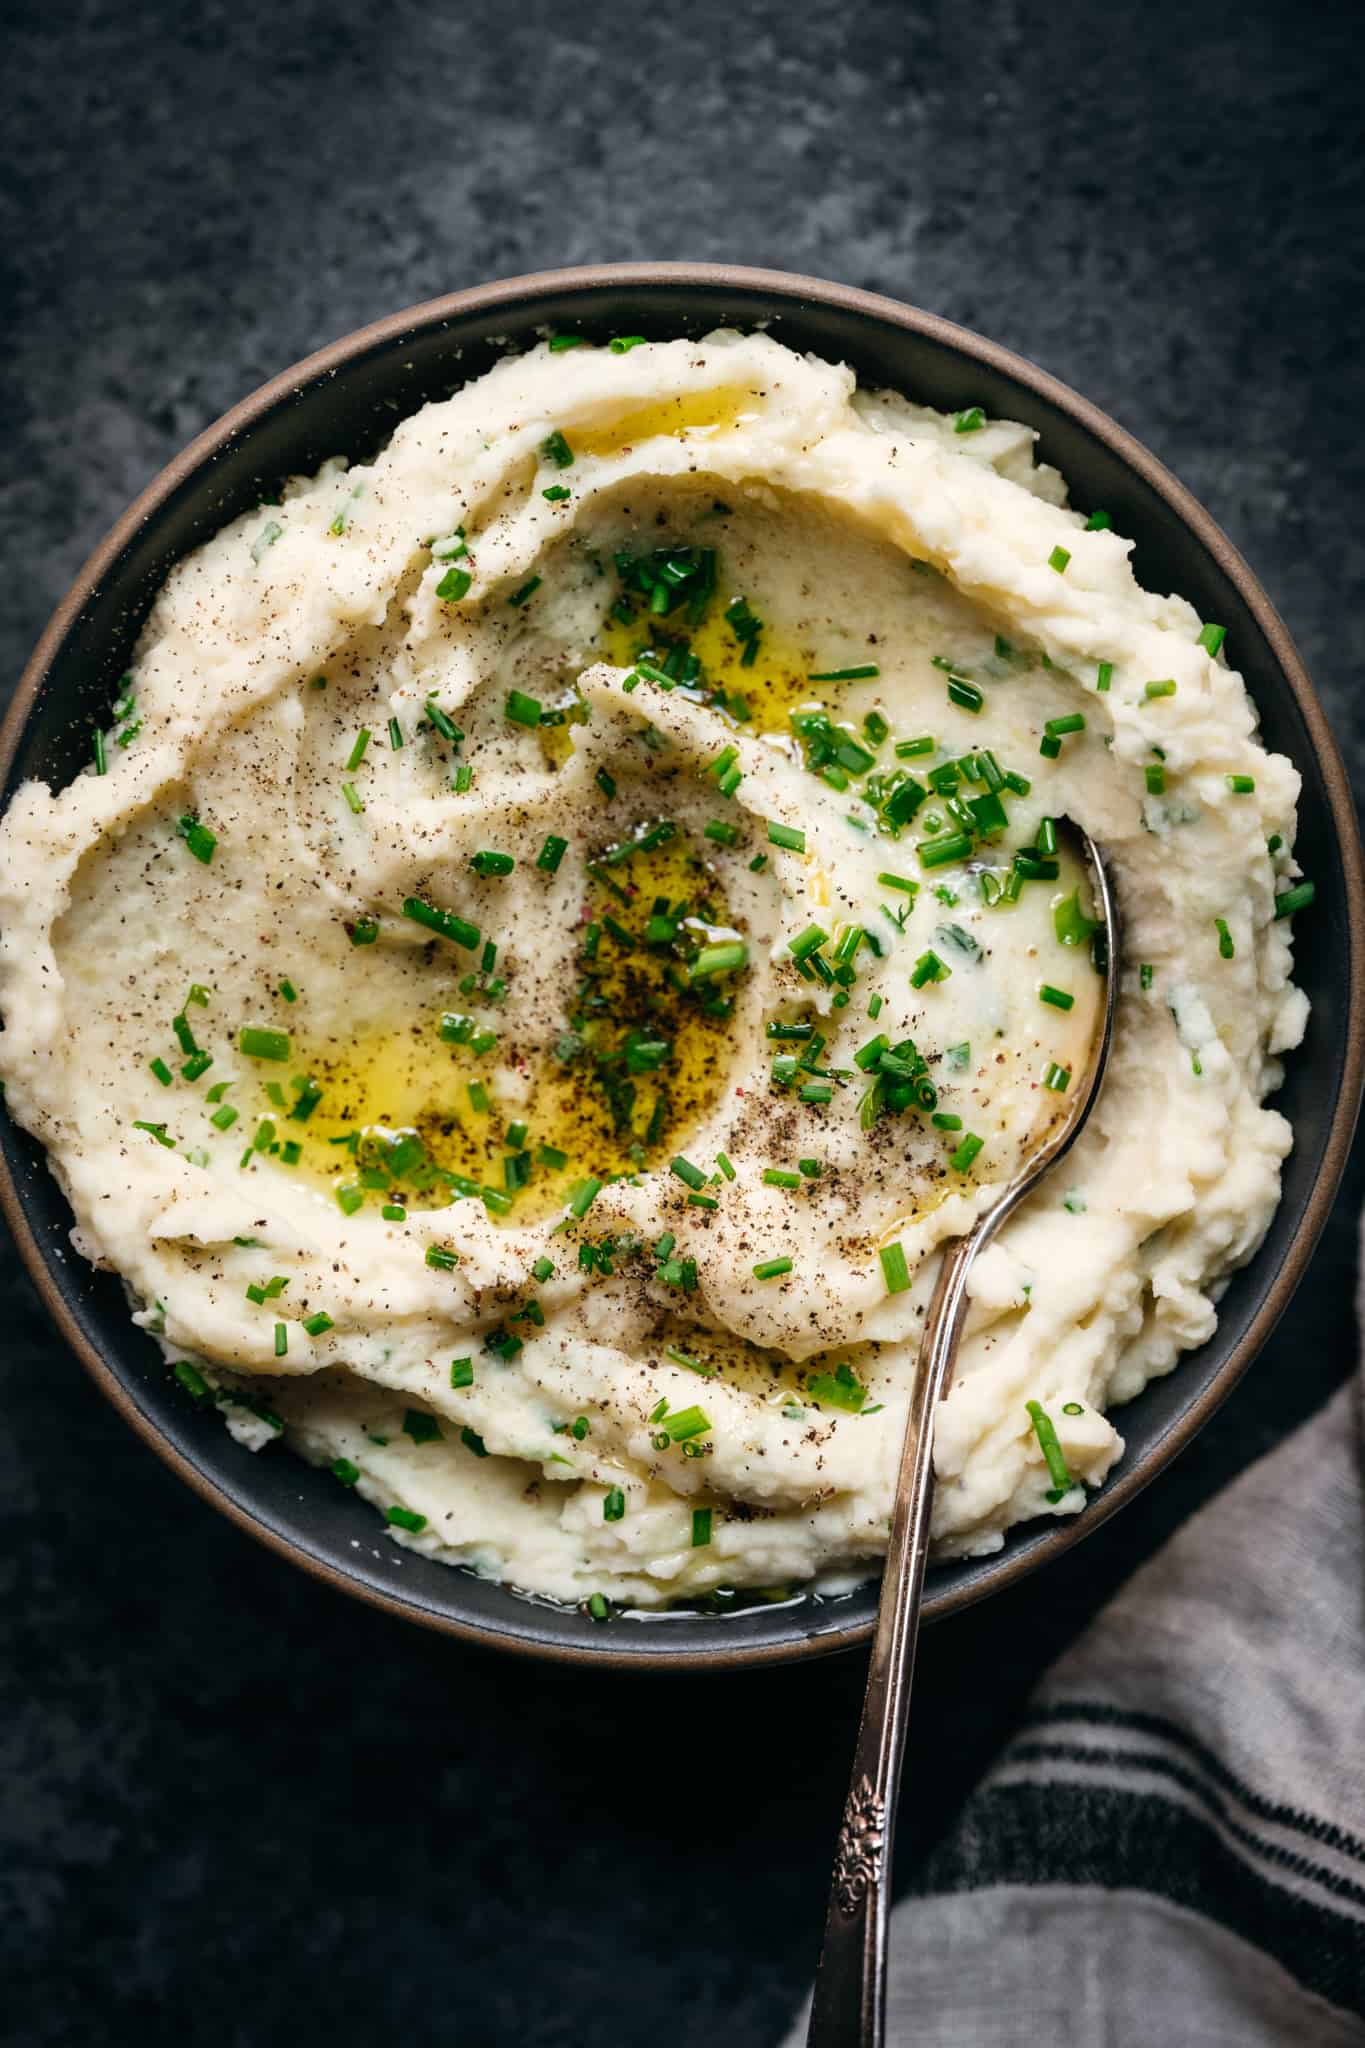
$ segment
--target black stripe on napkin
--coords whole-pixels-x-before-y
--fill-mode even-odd
[[[1185,1751],[1213,1783],[1237,1798],[1251,1814],[1262,1820],[1302,1834],[1365,1867],[1365,1842],[1318,1815],[1265,1798],[1229,1769],[1220,1757],[1178,1723],[1159,1715],[1127,1711],[1102,1702],[1079,1701],[1036,1707],[1023,1716],[1023,1727],[1039,1727],[1078,1722],[1158,1737]]]
[[[1140,1792],[1110,1783],[1040,1782],[984,1785],[968,1802],[959,1824],[918,1871],[911,1889],[920,1894],[967,1891],[999,1886],[1069,1885],[1150,1892],[1214,1921],[1271,1956],[1302,1986],[1346,2010],[1365,2013],[1365,1941],[1359,1921],[1287,1888],[1221,1838],[1210,1820],[1152,1792]]]

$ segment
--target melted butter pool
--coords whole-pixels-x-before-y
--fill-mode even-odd
[[[440,1207],[462,1194],[482,1194],[493,1216],[533,1223],[562,1208],[575,1182],[644,1171],[679,1148],[688,1130],[709,1113],[728,1074],[732,1044],[732,996],[725,983],[690,985],[665,928],[687,943],[732,933],[721,879],[699,843],[683,832],[649,845],[647,822],[630,841],[602,849],[590,865],[571,984],[566,990],[562,1028],[546,1046],[517,1041],[515,981],[501,1006],[476,1004],[476,1015],[430,1010],[410,1021],[348,1041],[310,1039],[302,1017],[286,1075],[261,1078],[254,1113],[272,1126],[261,1149],[348,1206]],[[302,1121],[290,1111],[315,1093],[316,1104]]]
[[[759,415],[754,393],[733,387],[714,387],[707,390],[676,395],[625,409],[599,429],[571,428],[565,431],[575,456],[614,459],[649,439],[663,438],[706,439],[717,434],[749,425]]]

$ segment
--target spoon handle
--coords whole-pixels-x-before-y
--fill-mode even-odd
[[[965,1314],[967,1276],[981,1236],[975,1232],[945,1247],[921,1339],[917,1377],[908,1412],[866,1694],[855,1750],[849,1792],[837,1843],[822,1953],[816,1979],[806,2048],[883,2048],[886,2019],[886,1953],[894,1823],[919,1623],[933,1492],[933,1426],[936,1407],[948,1380]]]

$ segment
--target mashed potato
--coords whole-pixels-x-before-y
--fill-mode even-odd
[[[1245,687],[1188,603],[1139,588],[1118,534],[1073,512],[1021,426],[931,412],[763,337],[720,332],[701,342],[533,349],[403,423],[371,467],[333,465],[235,522],[175,569],[155,605],[95,763],[62,793],[26,784],[0,827],[0,1065],[12,1114],[42,1139],[74,1209],[78,1250],[117,1272],[186,1391],[257,1449],[282,1438],[374,1504],[396,1541],[544,1595],[642,1605],[865,1572],[883,1548],[907,1394],[939,1246],[965,1230],[1029,1151],[1084,1066],[1103,995],[1084,880],[1053,820],[1075,818],[1107,851],[1126,923],[1116,1043],[1103,1096],[1080,1143],[980,1258],[956,1377],[937,1419],[935,1537],[944,1552],[988,1552],[1020,1517],[1078,1513],[1123,1447],[1105,1413],[1210,1335],[1225,1276],[1256,1249],[1276,1205],[1290,1127],[1263,1103],[1306,1021],[1276,896],[1294,870],[1295,769],[1261,748]],[[1071,1482],[1048,1474],[1026,1403],[1052,1418]]]

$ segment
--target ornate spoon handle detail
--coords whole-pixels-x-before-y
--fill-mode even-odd
[[[948,1379],[966,1306],[966,1280],[978,1238],[956,1240],[945,1251],[922,1338],[917,1382],[908,1415],[880,1609],[848,1797],[837,1844],[824,1941],[808,2037],[808,2048],[871,2048],[885,2040],[885,1956],[895,1801],[904,1745],[933,1495],[933,1412]]]

